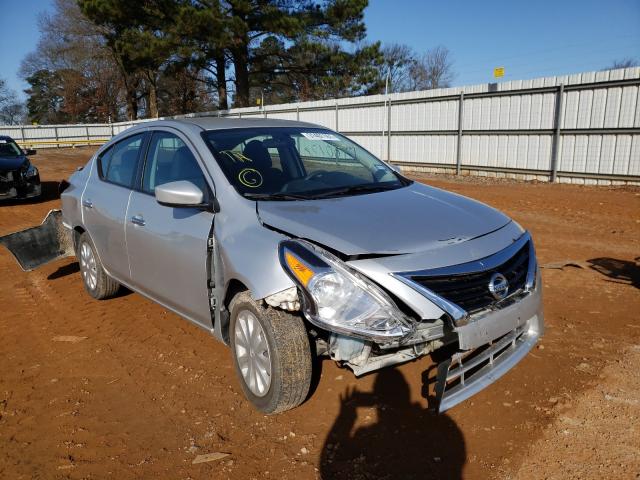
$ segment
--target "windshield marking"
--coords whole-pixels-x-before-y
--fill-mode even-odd
[[[247,162],[251,163],[253,161],[248,157],[243,154],[243,153],[230,150],[226,150],[219,152],[229,157],[233,162]]]
[[[260,187],[263,183],[263,178],[259,171],[255,169],[251,168],[244,168],[238,175],[238,180],[245,186],[251,188],[256,188]]]
[[[339,138],[332,134],[328,133],[306,132],[300,132],[304,137],[310,140],[319,141],[339,141]]]

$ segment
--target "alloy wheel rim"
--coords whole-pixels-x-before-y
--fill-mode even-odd
[[[84,281],[91,290],[95,290],[97,283],[97,263],[92,249],[86,242],[81,245],[80,258],[80,263],[81,271]]]
[[[239,313],[235,324],[234,339],[236,358],[237,363],[246,385],[253,394],[259,397],[265,396],[269,390],[271,383],[271,360],[269,346],[262,326],[255,315],[251,311],[243,310]]]

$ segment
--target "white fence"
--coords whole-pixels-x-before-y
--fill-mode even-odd
[[[402,165],[411,170],[436,171],[546,179],[577,183],[640,183],[640,67],[562,76],[424,91],[268,106],[263,109],[253,107],[185,116],[265,117],[306,121],[322,125],[342,132],[382,158]],[[100,142],[138,122],[123,122],[109,125],[75,125],[0,127],[0,134],[8,134],[25,145],[54,146],[62,142]]]

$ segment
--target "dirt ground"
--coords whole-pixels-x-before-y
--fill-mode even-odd
[[[532,232],[542,266],[547,330],[541,344],[511,372],[487,389],[441,416],[430,413],[421,391],[428,358],[356,380],[351,373],[325,360],[319,367],[319,380],[311,399],[293,411],[268,417],[255,412],[244,399],[227,348],[199,329],[139,295],[127,292],[112,300],[97,303],[84,293],[76,261],[60,261],[28,274],[21,271],[6,250],[0,250],[0,478],[28,478],[315,479],[499,478],[503,479],[640,478],[640,278],[640,189],[555,185],[432,176],[419,180],[476,198],[504,211]],[[38,201],[0,204],[0,235],[40,223],[49,209],[58,207],[57,183],[89,158],[91,149],[41,151],[34,159],[44,180],[44,197]],[[197,455],[218,452],[229,455],[216,461],[192,464]]]

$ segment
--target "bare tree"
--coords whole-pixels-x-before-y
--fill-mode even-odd
[[[25,107],[23,102],[18,101],[14,101],[3,106],[0,110],[0,123],[7,125],[19,125],[25,123]]]
[[[2,104],[7,101],[7,99],[11,97],[11,92],[7,85],[6,86],[6,82],[4,79],[0,78],[0,104]]]
[[[89,21],[81,12],[75,0],[55,0],[52,14],[42,14],[39,19],[40,39],[36,49],[25,57],[20,68],[20,75],[25,79],[42,70],[57,72],[61,75],[65,89],[63,110],[68,114],[70,121],[100,121],[117,120],[123,108],[123,83],[122,76],[110,51],[105,44],[102,28]]]
[[[455,77],[450,51],[445,46],[438,46],[429,50],[417,59],[410,69],[411,90],[418,90],[444,88],[449,87]]]
[[[5,80],[0,78],[0,124],[11,125],[22,123],[24,119],[24,103],[20,101],[15,91],[14,91],[8,87]]]
[[[613,61],[613,63],[608,67],[604,70],[614,69],[629,68],[633,67],[640,66],[640,61],[637,59],[629,57]]]
[[[381,85],[384,85],[386,79],[389,78],[389,92],[402,92],[410,90],[412,83],[410,78],[411,74],[411,70],[416,61],[416,55],[412,48],[406,45],[396,43],[383,46],[381,50],[383,57],[383,66],[380,72]]]

